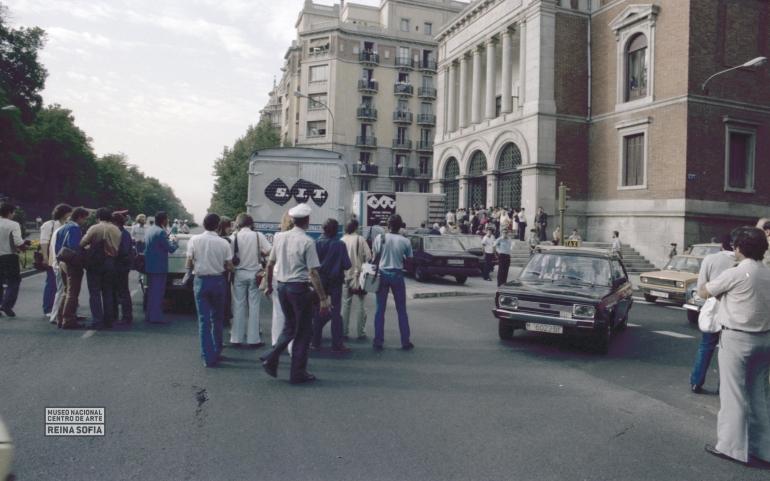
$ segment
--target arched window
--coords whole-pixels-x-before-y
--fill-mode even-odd
[[[446,207],[448,211],[454,211],[458,208],[459,200],[459,182],[457,178],[460,174],[459,162],[453,157],[447,160],[447,162],[445,166],[442,184],[443,191],[446,196]]]
[[[625,90],[625,100],[630,101],[646,97],[647,95],[647,75],[648,71],[647,58],[648,44],[646,35],[640,33],[632,37],[628,43],[625,54],[626,67]]]
[[[480,151],[476,151],[471,158],[469,170],[469,176],[474,177],[478,176],[482,176],[487,167],[485,155]]]
[[[496,205],[509,208],[516,208],[520,207],[521,201],[521,173],[518,169],[522,162],[520,149],[513,143],[507,143],[499,155],[498,164],[498,169],[499,173],[497,177],[498,184],[497,189],[497,196]]]
[[[448,160],[444,170],[444,179],[454,181],[460,173],[459,165],[456,159],[453,157]]]
[[[477,208],[486,207],[487,181],[486,177],[484,173],[487,169],[487,164],[486,157],[480,150],[473,153],[470,161],[469,170],[468,193],[468,206]]]

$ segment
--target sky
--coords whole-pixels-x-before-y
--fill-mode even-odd
[[[259,120],[259,110],[265,106],[275,77],[279,76],[285,51],[296,36],[294,25],[304,0],[0,0],[9,9],[10,23],[15,26],[39,26],[48,33],[48,41],[39,58],[49,72],[43,97],[47,105],[57,103],[73,111],[76,123],[90,137],[97,155],[123,153],[144,172],[171,186],[200,223],[208,208],[213,188],[213,163],[226,146],[230,146]],[[380,0],[355,0],[358,4],[378,5]],[[333,5],[332,0],[314,0],[320,4]]]

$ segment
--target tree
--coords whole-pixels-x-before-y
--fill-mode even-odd
[[[280,142],[279,134],[268,120],[263,120],[258,125],[249,127],[245,135],[237,140],[232,148],[225,147],[222,154],[216,161],[214,167],[215,184],[209,211],[232,217],[245,210],[248,192],[248,169],[250,157],[256,150],[278,146]]]

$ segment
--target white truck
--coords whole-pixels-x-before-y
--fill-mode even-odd
[[[353,198],[353,211],[360,219],[362,227],[378,225],[392,214],[396,213],[401,216],[408,229],[418,228],[423,221],[429,226],[436,222],[441,222],[445,217],[445,194],[406,192],[377,192],[355,191]]]

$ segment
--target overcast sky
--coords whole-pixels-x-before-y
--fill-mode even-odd
[[[73,111],[77,125],[91,137],[98,155],[122,152],[144,172],[172,186],[185,205],[200,221],[209,204],[213,183],[213,163],[222,150],[244,134],[248,125],[256,123],[291,40],[296,36],[294,24],[304,0],[1,0],[9,9],[11,23],[17,26],[40,26],[48,33],[48,41],[40,59],[50,73],[43,94],[46,104],[57,103]],[[378,5],[380,0],[355,0],[359,3]],[[316,3],[333,4],[332,0],[316,0]]]

